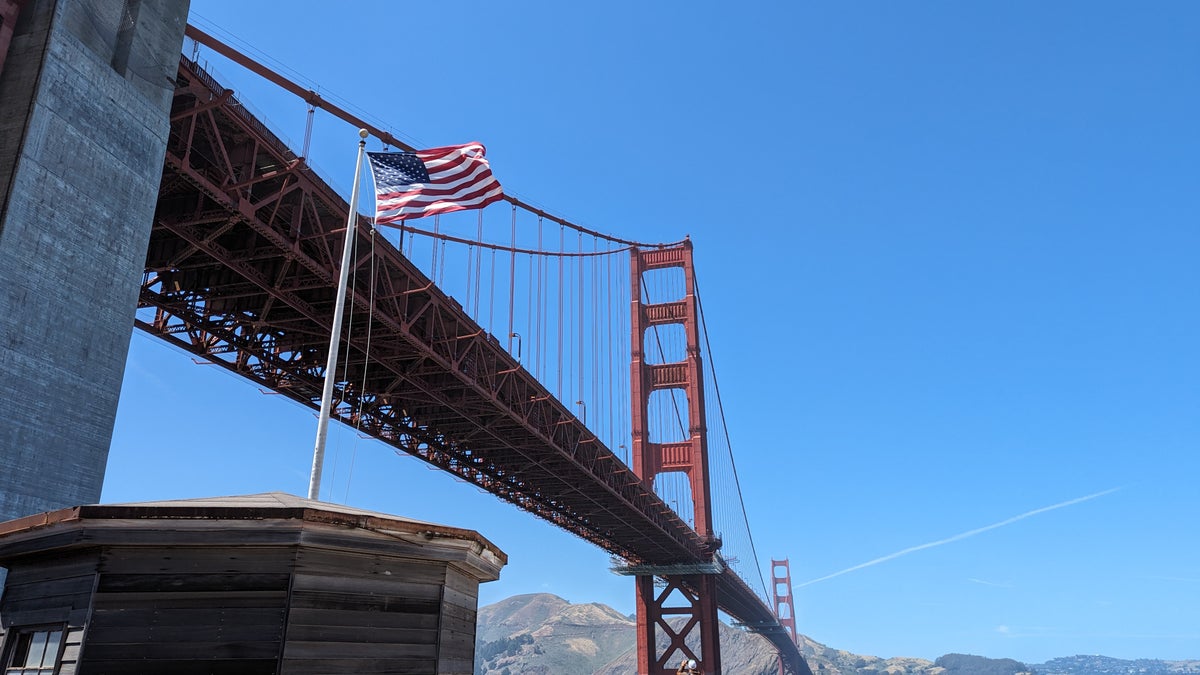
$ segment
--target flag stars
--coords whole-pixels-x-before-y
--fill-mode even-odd
[[[368,153],[378,184],[388,184],[392,186],[409,185],[420,183],[427,183],[430,179],[426,166],[415,153],[403,152],[399,153]]]

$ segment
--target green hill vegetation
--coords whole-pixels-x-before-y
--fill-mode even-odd
[[[990,659],[979,656],[960,654],[948,654],[936,659],[934,665],[945,669],[944,675],[1034,675],[1029,667],[1022,663],[1011,659]]]
[[[1169,661],[1149,659],[1126,660],[1096,655],[1078,655],[1069,657],[1062,657],[1034,666],[1039,675],[1179,675],[1200,673],[1200,661]]]

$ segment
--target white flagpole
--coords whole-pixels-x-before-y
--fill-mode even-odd
[[[352,247],[357,226],[357,206],[359,195],[359,189],[366,139],[370,133],[365,129],[359,129],[360,138],[354,180],[349,207],[344,245],[327,362],[324,380],[322,400],[319,414],[308,495],[309,499],[318,500],[322,473],[327,434],[332,404],[332,399],[338,355]]]

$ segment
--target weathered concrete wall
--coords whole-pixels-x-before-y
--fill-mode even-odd
[[[0,72],[2,72],[4,63],[6,57],[13,33],[14,26],[24,0],[0,0]]]
[[[0,398],[7,414],[0,426],[0,520],[99,500],[164,155],[173,86],[189,0],[28,0],[18,19],[0,81]]]

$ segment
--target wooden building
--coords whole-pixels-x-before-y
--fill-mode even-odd
[[[473,667],[478,584],[497,579],[507,556],[475,532],[274,493],[245,496],[133,504],[81,506],[0,523],[0,565],[10,571],[0,604],[0,673],[77,675],[142,673],[301,674],[332,673],[470,674]]]

